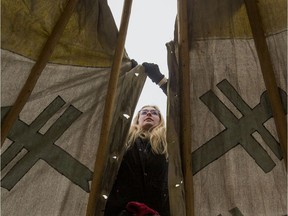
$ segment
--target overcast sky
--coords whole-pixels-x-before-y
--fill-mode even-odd
[[[132,4],[132,8],[129,23],[125,46],[125,48],[131,60],[134,59],[140,64],[144,62],[157,63],[161,71],[168,79],[167,53],[165,44],[174,39],[174,28],[177,6],[177,0],[134,0]],[[166,96],[158,86],[147,77],[145,85],[140,97],[136,110],[137,111],[143,106],[148,104],[151,105],[157,105],[160,109],[162,113],[166,117]],[[117,25],[119,29],[124,0],[107,0],[110,7]]]

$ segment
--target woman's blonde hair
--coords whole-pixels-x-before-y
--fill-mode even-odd
[[[128,134],[128,140],[126,145],[127,149],[133,146],[135,142],[136,138],[141,137],[139,138],[146,139],[150,142],[150,143],[152,150],[153,153],[158,154],[165,154],[166,158],[168,158],[168,154],[166,136],[166,131],[164,119],[158,107],[154,105],[147,105],[143,107],[142,107],[133,120]],[[158,111],[160,119],[160,121],[158,125],[149,129],[148,131],[143,130],[139,125],[139,121],[138,121],[140,113],[141,110],[145,108],[146,107],[152,107]]]

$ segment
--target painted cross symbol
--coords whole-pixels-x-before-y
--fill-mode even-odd
[[[245,103],[241,97],[233,87],[227,80],[222,80],[217,86],[222,92],[234,105],[243,115],[240,119],[236,118],[233,114],[220,100],[211,90],[200,97],[202,101],[216,117],[226,128],[226,129],[204,144],[192,153],[192,168],[193,174],[195,174],[212,162],[216,160],[236,146],[241,145],[260,167],[266,173],[272,170],[275,164],[263,147],[253,138],[252,134],[257,131],[262,137],[265,142],[280,161],[282,158],[281,150],[279,144],[266,128],[265,128],[263,124],[272,117],[271,109],[268,101],[267,90],[261,95],[260,102],[257,106],[252,109]],[[287,113],[286,99],[287,95],[282,89],[280,92],[286,113]]]
[[[1,180],[1,187],[11,190],[21,179],[34,165],[40,158],[49,164],[49,165],[72,181],[73,183],[78,185],[87,192],[89,192],[89,185],[88,181],[92,179],[92,172],[85,166],[61,148],[53,143],[68,129],[68,128],[82,113],[72,106],[69,106],[65,111],[48,130],[44,135],[40,134],[38,131],[66,102],[58,96],[29,126],[19,119],[15,123],[8,135],[8,138],[13,141],[13,142],[1,156],[1,170],[12,161],[23,148],[24,148],[28,151],[8,172]],[[1,120],[9,110],[9,107],[3,107],[1,110]]]
[[[234,208],[230,210],[229,209],[229,213],[233,216],[243,216],[243,215],[240,210],[236,207]],[[217,215],[220,216],[222,216],[222,214]]]

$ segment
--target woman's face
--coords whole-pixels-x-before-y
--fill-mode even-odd
[[[153,107],[148,106],[143,108],[142,108],[139,113],[138,123],[140,127],[144,130],[148,130],[153,127],[157,126],[160,122],[160,114],[158,110]]]

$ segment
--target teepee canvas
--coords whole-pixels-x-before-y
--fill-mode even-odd
[[[2,147],[1,156],[1,215],[46,215],[86,215],[87,205],[93,175],[96,154],[98,147],[103,115],[108,85],[117,38],[118,31],[111,13],[106,1],[78,1],[68,22],[46,66],[40,76],[27,102],[10,130]],[[13,105],[29,75],[31,70],[41,55],[44,46],[59,19],[72,1],[2,1],[1,68],[1,121],[5,124],[5,117]],[[136,104],[146,77],[141,67],[132,68],[127,55],[125,55],[121,66],[116,96],[114,117],[109,135],[119,142],[111,151],[116,154],[115,148],[121,149],[121,140],[125,139]]]
[[[191,167],[193,175],[194,209],[195,215],[208,216],[240,215],[247,216],[257,215],[266,216],[287,215],[287,173],[283,157],[286,152],[281,149],[272,111],[271,105],[262,72],[261,52],[257,51],[255,44],[259,38],[253,37],[251,23],[248,17],[252,11],[247,11],[247,4],[241,0],[232,1],[188,0],[188,7],[189,70],[190,74],[191,140]],[[263,1],[259,0],[256,5],[259,13],[262,26],[277,84],[283,112],[287,114],[287,1],[278,0]],[[173,151],[170,166],[170,195],[172,208],[172,215],[185,215],[185,199],[182,173],[178,171],[180,166],[179,153],[175,155],[175,141],[180,132],[175,129],[171,143]],[[171,112],[175,117],[169,120],[177,124],[177,117],[174,111],[177,92],[177,83],[171,76]]]

